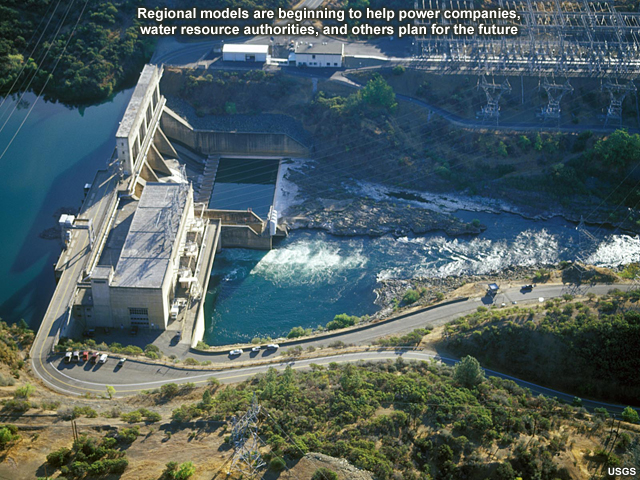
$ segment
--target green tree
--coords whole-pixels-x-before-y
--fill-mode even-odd
[[[360,91],[362,100],[366,103],[372,106],[379,106],[391,111],[396,109],[397,105],[393,89],[379,74],[375,74],[371,80]]]
[[[315,471],[310,480],[338,480],[338,476],[335,472],[324,467],[321,467]]]
[[[485,379],[484,372],[480,366],[479,362],[473,356],[466,356],[454,367],[454,380],[461,385],[468,388],[473,388]]]
[[[624,128],[616,131],[608,137],[597,142],[594,148],[595,157],[606,165],[620,170],[625,168],[640,161],[640,135],[636,134],[630,135]]]
[[[106,391],[109,398],[110,399],[112,399],[116,392],[115,388],[113,386],[107,385],[106,387]]]
[[[629,406],[627,407],[626,407],[622,413],[622,417],[624,421],[631,423],[640,423],[640,417],[637,411],[631,407]]]

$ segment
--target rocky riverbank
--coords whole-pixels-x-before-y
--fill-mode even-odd
[[[304,202],[292,208],[288,213],[286,220],[290,228],[320,229],[339,236],[358,236],[362,235],[379,236],[390,234],[400,236],[411,234],[423,234],[436,231],[442,231],[451,236],[471,235],[480,233],[486,228],[478,222],[466,223],[450,215],[413,207],[409,205],[398,206],[390,202],[378,201],[367,198],[353,198],[344,200],[324,199]]]
[[[519,283],[530,283],[536,272],[541,268],[554,269],[553,265],[538,265],[536,266],[512,266],[502,271],[486,275],[468,275],[450,276],[445,278],[423,277],[416,277],[409,279],[387,279],[380,281],[375,291],[377,295],[376,304],[381,307],[381,311],[375,316],[384,317],[399,307],[429,305],[444,298],[464,286],[470,284],[479,284],[496,283],[500,284]],[[409,290],[415,291],[419,297],[415,302],[408,303],[402,299]]]

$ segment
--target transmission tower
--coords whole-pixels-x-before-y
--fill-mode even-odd
[[[250,407],[246,414],[239,418],[234,417],[231,438],[234,448],[234,453],[230,467],[227,473],[229,475],[235,470],[243,475],[243,478],[255,478],[258,474],[258,470],[266,465],[259,451],[260,444],[262,443],[258,434],[258,417],[261,411],[261,407],[254,394],[254,396]]]
[[[573,93],[573,88],[568,80],[562,85],[555,83],[555,79],[551,84],[545,75],[543,84],[541,86],[546,91],[548,99],[548,104],[544,107],[542,107],[539,116],[545,121],[548,119],[555,119],[559,120],[561,112],[560,103],[563,97],[567,93]]]
[[[630,93],[636,92],[636,88],[632,81],[630,81],[624,85],[619,84],[616,77],[615,81],[607,80],[601,87],[602,91],[607,91],[609,94],[610,102],[605,119],[605,126],[609,120],[618,120],[622,125],[622,105],[626,96]]]
[[[477,88],[483,90],[486,96],[487,101],[487,105],[482,106],[481,110],[477,113],[478,117],[484,120],[495,118],[497,125],[500,112],[499,102],[503,93],[511,93],[511,86],[506,78],[502,84],[496,84],[493,80],[490,84],[487,80],[484,74],[478,81]]]

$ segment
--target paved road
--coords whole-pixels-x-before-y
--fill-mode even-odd
[[[341,355],[298,361],[285,360],[280,354],[263,351],[257,354],[245,353],[241,356],[231,359],[224,353],[213,355],[189,355],[202,360],[212,360],[216,363],[229,362],[230,367],[235,363],[272,358],[276,360],[274,364],[216,370],[197,370],[129,360],[122,369],[117,369],[115,359],[110,359],[105,365],[81,364],[64,364],[61,355],[46,355],[46,349],[36,349],[32,359],[33,370],[46,384],[59,391],[74,395],[89,393],[104,394],[106,385],[112,385],[119,396],[131,395],[141,391],[155,388],[169,382],[182,383],[188,382],[205,383],[213,376],[226,383],[240,382],[272,367],[281,369],[291,364],[294,368],[306,368],[311,364],[327,365],[332,362],[379,361],[399,358],[423,360],[437,358],[451,365],[455,360],[440,357],[432,352],[399,350],[393,351],[383,350]],[[385,335],[404,333],[420,327],[441,325],[453,319],[475,311],[478,306],[491,304],[492,299],[485,297],[477,297],[458,303],[446,305],[405,317],[399,320],[356,332],[348,332],[328,340],[305,340],[305,346],[327,344],[331,341],[341,340],[346,343],[369,344],[372,339]],[[567,293],[576,293],[575,288],[559,285],[538,287],[532,292],[522,292],[517,288],[508,288],[493,300],[496,304],[516,302],[539,302],[539,297],[548,298],[557,297]],[[571,401],[572,396],[487,370],[489,374],[511,379],[535,392]],[[603,294],[616,287],[625,289],[629,286],[598,285],[591,287],[582,287],[580,294],[591,292]],[[621,411],[623,407],[600,402],[584,401],[586,407],[604,406],[613,411]]]
[[[83,393],[106,394],[105,384],[96,381],[97,374],[111,376],[114,380],[108,384],[115,388],[117,396],[127,396],[146,390],[155,389],[168,382],[183,383],[206,384],[212,376],[224,383],[237,383],[251,378],[257,374],[266,372],[271,367],[282,370],[289,366],[295,369],[308,369],[312,365],[326,366],[332,363],[394,361],[400,358],[407,360],[428,361],[435,359],[449,365],[456,364],[456,359],[443,357],[435,353],[408,349],[382,349],[375,351],[344,354],[316,359],[283,361],[274,364],[225,370],[215,372],[168,367],[136,362],[127,363],[119,373],[113,363],[100,366],[89,365],[66,365],[60,357],[50,361],[50,366],[58,371],[60,379],[58,383],[64,384],[70,393]],[[487,375],[512,380],[536,394],[540,394],[571,402],[574,396],[533,384],[490,370],[486,370]],[[622,413],[623,406],[601,402],[584,400],[583,405],[587,408],[604,407],[613,413]],[[145,378],[141,383],[135,379]]]

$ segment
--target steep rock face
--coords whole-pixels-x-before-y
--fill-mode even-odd
[[[388,202],[377,202],[370,199],[359,199],[352,201],[343,201],[329,209],[324,205],[298,205],[295,214],[286,219],[291,228],[305,228],[325,230],[332,234],[342,236],[352,236],[361,235],[380,236],[388,234],[398,235],[417,234],[422,234],[433,231],[442,231],[451,236],[474,234],[480,233],[485,227],[478,225],[467,224],[450,215],[412,207],[407,205],[400,207]]]
[[[356,468],[344,459],[332,457],[324,454],[311,452],[306,454],[295,467],[296,473],[305,473],[301,478],[310,478],[317,469],[323,467],[335,472],[340,480],[374,480],[373,476],[370,472]]]

